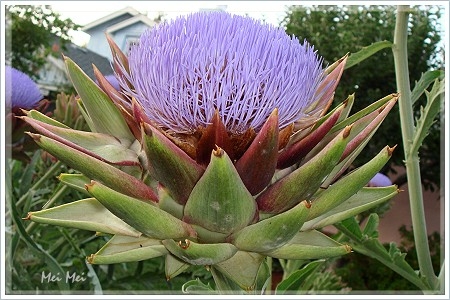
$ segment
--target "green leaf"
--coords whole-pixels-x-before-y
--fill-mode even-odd
[[[98,232],[113,234],[127,235],[137,237],[141,235],[140,233],[107,210],[100,202],[93,198],[89,198],[61,205],[56,207],[34,212],[29,212],[26,219],[39,223],[49,224]]]
[[[352,217],[342,222],[335,224],[336,228],[353,240],[350,245],[355,251],[372,258],[376,259],[415,285],[420,289],[424,291],[430,289],[421,279],[415,271],[405,260],[405,255],[396,247],[394,243],[390,243],[390,247],[389,252],[377,238],[374,238],[373,228],[369,228],[366,230],[372,232],[371,236],[368,235],[362,232],[354,217]]]
[[[233,281],[242,289],[248,292],[251,291],[255,291],[259,271],[266,266],[262,266],[265,259],[265,256],[255,253],[242,251],[238,251],[234,256],[227,260],[217,264],[212,267],[224,275],[228,278]],[[265,271],[263,270],[261,272]]]
[[[310,275],[315,273],[323,264],[324,260],[317,260],[309,263],[301,269],[294,272],[287,278],[278,284],[276,288],[275,293],[277,295],[291,294],[297,292],[295,291],[304,290],[305,288],[304,284],[306,280]]]
[[[232,280],[219,271],[215,268],[211,266],[210,270],[217,288],[218,292],[223,295],[225,294],[242,295],[246,294],[244,290],[239,287],[236,282]]]
[[[70,147],[62,143],[41,135],[29,133],[29,134],[40,147],[47,151],[69,166],[79,171],[91,179],[96,180],[113,187],[119,191],[134,197],[145,200],[153,201],[157,201],[157,198],[153,190],[138,179],[122,171],[117,168],[77,150]]]
[[[310,204],[306,201],[303,201],[289,210],[280,214],[268,218],[246,227],[231,235],[230,240],[233,244],[241,250],[256,252],[266,252],[277,248],[287,243],[299,231],[307,217],[308,217]]]
[[[321,191],[314,196],[311,200],[310,214],[308,220],[315,218],[327,212],[336,207],[351,197],[366,185],[386,163],[392,155],[392,153],[395,148],[385,147],[371,160],[362,166],[354,170],[324,190]]]
[[[436,80],[430,92],[425,91],[427,98],[427,103],[424,109],[421,106],[421,113],[420,117],[417,121],[416,130],[415,130],[413,142],[409,153],[416,153],[419,149],[423,141],[428,134],[430,128],[433,124],[436,117],[439,113],[443,105],[444,97],[440,95],[445,93],[445,80],[443,79],[442,81]]]
[[[91,179],[87,177],[82,174],[73,174],[63,173],[58,176],[59,180],[66,185],[71,187],[80,192],[86,195],[90,195],[86,190],[85,185],[90,183]]]
[[[348,245],[338,243],[321,232],[313,230],[303,232],[299,232],[285,245],[275,250],[264,253],[265,255],[281,259],[300,259],[304,260],[313,259],[319,259],[339,256],[350,253],[351,249]]]
[[[309,161],[291,173],[270,186],[258,196],[256,200],[260,211],[271,213],[278,213],[290,208],[299,203],[300,201],[309,199],[317,190],[331,171],[339,161],[349,139],[348,138],[351,131],[351,127],[347,127],[329,143],[315,156]]]
[[[185,238],[184,242],[181,241],[177,242],[172,239],[167,239],[162,241],[163,245],[174,255],[180,259],[190,264],[195,265],[211,265],[219,263],[228,259],[232,257],[237,252],[237,248],[231,244],[227,243],[207,244],[199,244]]]
[[[379,51],[386,48],[392,47],[392,42],[388,41],[381,41],[373,43],[371,45],[364,47],[356,53],[352,53],[349,57],[346,64],[345,69],[347,69],[363,61]]]
[[[184,205],[190,193],[204,171],[203,167],[199,166],[196,162],[158,130],[147,124],[144,124],[142,130],[142,140],[143,146],[149,160],[149,166],[150,172],[155,179],[161,182],[171,195],[172,198],[180,204]]]
[[[115,191],[97,182],[93,181],[86,188],[90,194],[96,198],[101,203],[110,211],[115,215],[131,226],[149,237],[160,239],[177,238],[181,238],[195,235],[195,233],[189,224],[187,224],[155,206],[153,203],[142,201],[125,195]]]
[[[82,100],[85,111],[88,115],[93,125],[92,131],[109,134],[113,136],[130,140],[135,139],[119,110],[108,96],[101,90],[97,84],[93,81],[82,71],[80,67],[73,62],[70,58],[64,57],[68,73],[74,86]]]
[[[442,70],[434,70],[432,71],[428,71],[424,72],[419,80],[420,81],[416,81],[413,91],[411,93],[411,103],[414,104],[420,97],[425,91],[431,83],[435,81],[437,79],[441,79],[445,76],[445,72]]]
[[[38,257],[42,258],[43,261],[48,268],[49,271],[54,274],[65,274],[65,273],[61,266],[53,256],[52,256],[39,245],[40,244],[35,243],[26,230],[18,212],[16,204],[17,201],[14,198],[12,194],[12,190],[11,180],[6,180],[6,195],[5,193],[6,200],[6,204],[11,212],[12,219],[14,223],[16,231],[20,237],[25,243],[31,251],[33,251]],[[71,289],[68,282],[62,280],[57,282],[58,286],[64,295]],[[12,178],[10,173],[10,169],[5,167],[6,178]]]
[[[371,113],[377,110],[385,105],[390,101],[398,97],[398,94],[391,94],[387,96],[382,98],[357,112],[349,117],[338,123],[330,130],[330,134],[337,132],[341,130],[347,126],[354,123],[358,120]]]
[[[184,261],[180,259],[179,259],[170,253],[168,253],[165,258],[165,270],[166,280],[168,281],[180,274],[182,273],[190,267],[190,264],[189,264]]]
[[[358,120],[353,124],[352,129],[347,146],[342,155],[340,163],[332,170],[322,186],[322,187],[326,187],[340,177],[349,167],[371,139],[383,121],[396,103],[397,99],[396,97],[391,100],[382,108]]]
[[[146,260],[165,255],[168,253],[165,247],[162,245],[160,240],[149,238],[144,236],[136,237],[114,235],[97,253],[90,255],[87,259],[90,264],[112,264],[128,262],[132,262]]]
[[[112,164],[125,165],[139,165],[138,154],[134,151],[129,149],[134,140],[120,139],[108,134],[81,131],[50,125],[43,122],[26,117],[20,118],[28,123],[39,132],[44,135],[67,145],[82,152],[86,153],[96,158]]]
[[[184,220],[189,223],[201,226],[208,230],[220,233],[228,234],[244,227],[252,221],[255,215],[256,209],[256,204],[252,196],[245,186],[229,157],[223,149],[212,150],[211,160],[203,175],[197,183],[191,193],[184,209]],[[203,239],[200,235],[198,239]]]
[[[208,284],[206,284],[202,283],[200,279],[198,277],[197,279],[186,282],[182,287],[182,292],[185,294],[202,295],[207,294],[205,295],[218,294],[218,292],[213,289],[208,282]]]
[[[40,121],[50,125],[56,126],[62,128],[67,128],[65,129],[71,128],[66,125],[52,118],[51,118],[36,110],[31,110],[26,113],[28,117],[32,118],[32,119]]]
[[[308,221],[303,225],[302,230],[305,231],[311,229],[318,229],[341,221],[368,210],[390,199],[399,193],[397,186],[393,185],[394,186],[372,188],[374,187],[364,187],[355,194],[341,204],[325,213],[313,219]],[[319,194],[318,198],[320,198]]]

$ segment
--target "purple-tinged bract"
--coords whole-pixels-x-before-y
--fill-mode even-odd
[[[322,67],[322,60],[305,40],[303,44],[294,37],[288,36],[284,30],[248,17],[233,15],[223,12],[199,12],[160,24],[144,33],[137,44],[129,50],[129,74],[122,65],[123,78],[117,74],[124,90],[141,104],[149,118],[164,129],[178,133],[193,133],[200,127],[207,127],[217,109],[228,132],[240,134],[251,128],[258,131],[274,109],[278,108],[280,129],[305,116],[305,109],[319,97],[321,93],[316,93],[319,84],[325,76]],[[135,89],[129,88],[125,79],[132,83]]]
[[[35,107],[37,104],[43,97],[36,83],[26,74],[14,68],[9,66],[5,66],[5,82],[6,86],[5,90],[6,106],[8,108],[20,108],[29,109]]]

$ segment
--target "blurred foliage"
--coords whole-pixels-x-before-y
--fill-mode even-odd
[[[344,283],[354,291],[415,291],[420,293],[420,289],[395,272],[376,260],[362,254],[355,252],[342,257],[337,260],[333,268],[334,273],[341,278]],[[414,236],[412,230],[408,230],[405,225],[399,229],[401,236],[401,242],[398,248],[406,255],[405,259],[414,269],[418,270],[419,268],[414,240]],[[432,261],[435,273],[439,273],[441,262],[441,242],[440,235],[436,232],[428,236]],[[387,250],[389,245],[385,244]]]
[[[396,6],[332,6],[291,6],[288,10],[285,18],[282,24],[289,35],[295,35],[301,42],[305,39],[314,46],[320,55],[324,57],[325,64],[330,64],[348,53],[354,53],[375,42],[382,41],[393,41],[396,17]],[[352,111],[357,111],[371,103],[387,95],[397,91],[392,49],[387,48],[380,51],[368,59],[344,71],[343,75],[336,91],[335,100],[340,102],[349,95],[355,93],[355,103]],[[413,7],[410,16],[410,32],[408,38],[408,45],[409,65],[411,90],[424,72],[434,69],[444,69],[444,53],[441,44],[441,29],[438,21],[441,16],[439,6],[427,6],[425,7]],[[390,171],[395,174],[394,166],[403,166],[403,160],[404,156],[398,108],[398,104],[389,114],[365,149],[354,162],[356,167],[367,161],[387,145],[391,146],[398,145],[391,160],[381,172],[386,173]],[[420,150],[422,181],[426,189],[434,190],[434,186],[440,186],[440,166],[440,120],[437,119]],[[426,99],[424,95],[415,104],[415,111],[418,118],[420,111],[420,106],[426,104]],[[395,183],[400,186],[406,182],[406,176],[400,173]]]
[[[47,56],[52,53],[53,40],[56,40],[63,50],[70,41],[69,31],[81,28],[70,19],[62,20],[59,14],[51,10],[51,6],[47,5],[6,5],[6,39],[11,48],[6,50],[6,61],[9,61],[13,67],[31,76],[32,78],[37,79],[37,71],[45,64]]]
[[[89,265],[86,261],[86,256],[96,252],[110,239],[108,235],[98,236],[93,232],[56,226],[48,226],[21,219],[26,217],[27,212],[41,210],[45,205],[49,207],[71,202],[84,197],[79,192],[60,183],[56,177],[61,173],[72,173],[73,171],[57,161],[42,150],[36,150],[28,164],[21,161],[12,159],[7,162],[10,170],[10,187],[7,191],[11,198],[10,204],[18,214],[20,218],[18,223],[12,217],[13,210],[8,206],[6,212],[6,242],[8,246],[6,252],[8,258],[6,264],[6,294],[62,294],[66,293],[75,294],[134,294],[147,293],[164,294],[180,294],[182,285],[189,280],[196,278],[212,281],[211,274],[202,267],[192,267],[182,274],[166,282],[164,270],[164,259],[162,258],[138,262],[109,265]],[[55,273],[48,262],[49,257],[57,264],[61,271]],[[26,233],[20,232],[19,227],[23,227]],[[39,183],[42,178],[46,178],[43,182]]]

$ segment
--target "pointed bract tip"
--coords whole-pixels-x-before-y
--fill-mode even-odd
[[[87,262],[90,264],[92,264],[93,261],[95,256],[94,254],[89,255],[91,256],[86,257]]]
[[[271,114],[271,115],[278,116],[279,111],[277,107],[275,108],[274,109]]]
[[[85,188],[88,192],[89,190],[90,189],[94,186],[95,182],[94,180],[90,180],[92,181],[88,184],[85,184]]]
[[[41,136],[40,134],[35,134],[27,131],[27,132],[24,133],[27,134],[33,139],[33,140],[38,141],[40,140]]]
[[[306,200],[303,200],[302,203],[304,203],[305,207],[309,209],[310,209],[312,205],[310,201]]]
[[[21,112],[26,115],[28,115],[30,111],[22,108],[20,108]]]
[[[347,126],[346,126],[343,131],[343,137],[344,139],[348,137],[350,134],[351,130],[353,126],[352,124]]]
[[[392,156],[393,151],[394,151],[397,146],[396,144],[394,147],[391,147],[387,146],[388,155],[391,156]]]
[[[213,149],[212,154],[213,152],[213,155],[217,157],[221,157],[222,156],[224,152],[223,149],[216,145],[215,144],[216,149]]]
[[[32,213],[30,212],[28,212],[26,217],[24,218],[21,219],[23,220],[30,220],[31,218]]]
[[[348,253],[352,252],[352,247],[350,245],[346,244],[344,246],[347,252]]]

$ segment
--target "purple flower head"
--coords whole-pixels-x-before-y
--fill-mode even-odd
[[[294,37],[288,36],[283,29],[247,17],[234,15],[223,12],[199,12],[160,24],[144,33],[137,44],[129,50],[129,74],[124,66],[121,67],[124,77],[118,76],[121,85],[127,95],[135,98],[143,107],[148,117],[161,127],[179,133],[194,133],[198,128],[207,126],[217,110],[228,131],[240,134],[251,128],[258,131],[274,109],[278,107],[280,129],[305,116],[304,110],[317,99],[316,91],[324,76],[321,59],[306,41],[302,44]],[[128,87],[126,80],[132,83],[134,90]]]
[[[114,74],[108,74],[110,75],[106,75],[105,78],[116,90],[120,90],[120,86],[119,82],[117,78]],[[98,84],[98,82],[96,79],[96,83]]]
[[[383,187],[392,185],[392,182],[389,177],[381,173],[378,173],[369,181],[368,186],[371,187]]]
[[[9,108],[20,108],[29,109],[35,106],[43,97],[36,83],[26,74],[10,66],[5,66],[5,79],[6,89],[5,87],[6,107]]]

